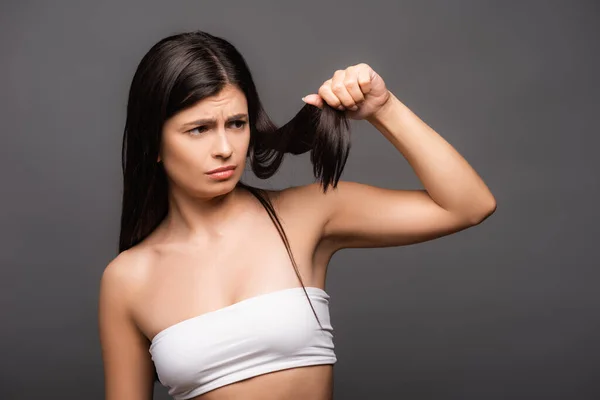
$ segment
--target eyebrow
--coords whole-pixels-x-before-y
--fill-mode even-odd
[[[182,125],[182,129],[183,128],[194,125],[198,125],[215,123],[217,119],[211,118],[213,119],[201,119],[189,122]],[[245,113],[239,113],[228,117],[227,122],[231,122],[231,121],[246,117],[247,119],[248,115]]]

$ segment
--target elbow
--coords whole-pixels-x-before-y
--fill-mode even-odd
[[[476,225],[480,224],[492,215],[496,211],[497,205],[495,198],[492,196],[490,200],[481,208],[481,210],[471,216],[470,221],[472,225]]]

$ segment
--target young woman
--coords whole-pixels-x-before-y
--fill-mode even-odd
[[[457,151],[412,112],[387,89],[381,77],[365,62],[337,71],[316,92],[305,97],[306,106],[284,127],[274,126],[262,107],[249,70],[241,54],[226,40],[198,31],[169,36],[155,44],[140,62],[130,87],[123,147],[124,192],[119,254],[105,269],[100,284],[99,323],[107,400],[152,399],[154,380],[159,379],[174,399],[332,400],[335,356],[325,283],[328,262],[334,253],[342,248],[398,246],[426,241],[479,224],[495,210],[495,199],[481,179]],[[363,119],[374,125],[409,162],[427,190],[392,190],[339,180],[350,148],[347,119]],[[257,189],[240,181],[247,159],[258,178],[273,176],[286,153],[298,154],[310,151],[317,182],[279,190]]]

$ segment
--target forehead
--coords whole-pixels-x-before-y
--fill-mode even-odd
[[[194,120],[203,119],[207,119],[226,120],[235,114],[247,113],[247,102],[244,93],[235,86],[228,85],[217,94],[203,99],[186,109],[181,111],[173,116],[168,123],[175,125],[182,125]]]

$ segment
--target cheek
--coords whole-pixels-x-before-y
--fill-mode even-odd
[[[173,165],[181,165],[193,168],[197,168],[202,166],[202,161],[206,159],[210,156],[210,152],[208,146],[204,143],[208,142],[182,140],[178,140],[168,144],[170,145],[165,152],[167,159],[168,157]]]
[[[231,161],[238,162],[246,158],[247,150],[249,146],[250,138],[250,132],[248,128],[243,131],[232,131],[228,133],[228,142],[233,152],[232,156]]]
[[[181,141],[174,141],[169,143],[165,143],[163,150],[164,157],[163,161],[166,172],[172,180],[184,186],[189,186],[190,183],[195,181],[202,175],[206,165],[205,160],[209,158],[210,154],[207,148],[199,143],[193,143]]]
[[[250,134],[249,130],[240,135],[237,147],[238,151],[240,151],[245,158],[247,151],[247,150],[249,146],[250,138]]]

